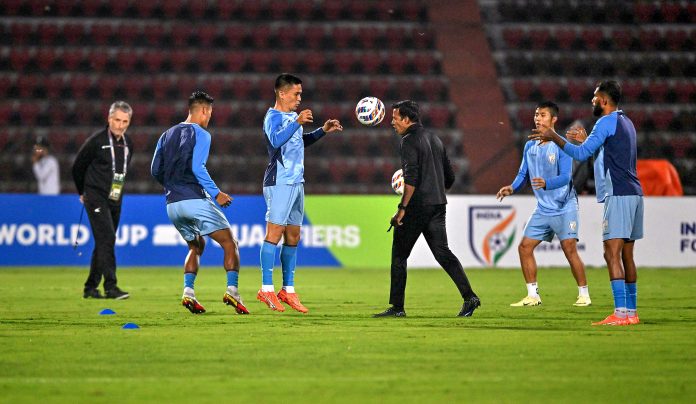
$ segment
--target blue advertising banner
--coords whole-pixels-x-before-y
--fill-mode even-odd
[[[79,223],[82,207],[76,195],[42,196],[36,195],[0,194],[0,266],[59,265],[89,265],[94,243],[86,213],[82,218],[82,224]],[[184,241],[167,217],[164,195],[126,195],[123,202],[122,214],[117,234],[116,249],[117,265],[122,266],[182,266],[188,250]],[[261,196],[235,196],[232,205],[223,211],[227,217],[239,244],[241,262],[242,266],[259,266],[259,250],[265,235],[265,202]],[[298,266],[341,266],[327,246],[315,237],[303,237],[298,254]],[[223,256],[222,249],[210,239],[201,260],[201,265],[217,266],[222,264]],[[302,232],[312,231],[312,225],[305,216]],[[78,245],[74,248],[75,240]]]

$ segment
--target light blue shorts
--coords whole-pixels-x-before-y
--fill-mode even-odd
[[[220,209],[209,199],[190,199],[167,204],[167,212],[169,219],[186,241],[192,241],[199,235],[207,235],[221,229],[230,228],[230,224]]]
[[[558,236],[559,240],[563,240],[573,238],[578,239],[579,226],[577,209],[555,216],[545,216],[535,211],[526,224],[524,231],[524,236],[536,240],[540,240],[549,242],[553,239],[554,235]]]
[[[283,226],[291,225],[300,226],[302,225],[304,214],[304,191],[303,182],[290,185],[282,184],[264,187],[263,192],[267,207],[265,218],[267,222]]]
[[[620,238],[626,240],[637,240],[643,238],[643,220],[644,210],[643,197],[638,195],[627,195],[623,196],[607,196],[604,202],[604,213],[602,225],[603,229],[603,241]]]

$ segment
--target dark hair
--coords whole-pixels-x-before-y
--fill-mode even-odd
[[[601,81],[603,82],[598,83],[597,87],[597,91],[603,93],[609,97],[616,106],[620,103],[622,96],[622,92],[620,84],[614,80]]]
[[[276,78],[274,90],[278,91],[280,89],[289,85],[295,85],[302,84],[302,80],[294,75],[286,73],[282,73]]]
[[[43,136],[39,136],[36,140],[34,145],[36,146],[40,146],[46,148],[50,148],[50,145],[47,138]]]
[[[537,109],[546,108],[550,110],[553,117],[558,117],[559,115],[559,109],[558,105],[551,101],[545,101],[538,103],[536,107]]]
[[[205,92],[201,91],[195,91],[190,96],[188,101],[189,109],[190,109],[197,104],[201,104],[212,105],[215,99]]]
[[[392,109],[399,109],[399,114],[403,117],[407,117],[413,122],[420,122],[419,113],[419,108],[418,104],[414,101],[410,100],[403,100],[392,104]]]

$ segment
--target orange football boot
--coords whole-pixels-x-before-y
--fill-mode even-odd
[[[274,292],[266,292],[259,290],[257,294],[257,300],[258,300],[266,304],[270,309],[275,311],[284,312],[285,308],[280,302]]]
[[[631,316],[627,317],[628,323],[630,325],[635,325],[640,323],[639,317],[636,314],[635,316]]]
[[[629,325],[629,320],[626,318],[621,318],[612,313],[611,315],[607,316],[604,320],[597,322],[592,323],[593,326],[598,325],[609,325],[618,326]]]
[[[279,300],[287,304],[292,308],[302,313],[307,313],[308,309],[299,301],[299,296],[295,293],[287,293],[285,289],[282,289],[277,296]]]

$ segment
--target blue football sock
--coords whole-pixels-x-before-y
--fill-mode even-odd
[[[260,259],[262,274],[262,285],[273,285],[273,269],[275,262],[276,245],[267,241],[264,241],[260,253]]]
[[[238,282],[239,272],[237,271],[231,270],[226,272],[227,280],[227,286],[229,287],[231,286],[238,287]]]
[[[627,296],[626,303],[628,310],[637,310],[637,283],[629,283],[625,283]]]
[[[185,273],[184,276],[184,287],[194,288],[194,284],[196,276],[196,273]]]
[[[282,266],[283,278],[283,286],[294,286],[294,276],[296,264],[297,254],[297,246],[293,246],[283,245],[281,249],[280,258]]]
[[[611,280],[611,284],[614,301],[615,309],[624,309],[625,311],[626,305],[626,287],[625,280],[621,279]]]

